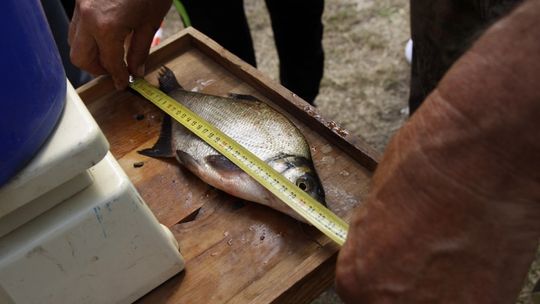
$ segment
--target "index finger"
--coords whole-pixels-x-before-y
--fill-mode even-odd
[[[122,38],[116,37],[112,39],[101,39],[97,41],[100,55],[100,60],[101,64],[110,74],[113,79],[116,88],[120,90],[127,87],[129,74],[124,59],[124,43],[125,36]]]

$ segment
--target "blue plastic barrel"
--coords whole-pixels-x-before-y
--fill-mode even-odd
[[[39,0],[1,0],[0,5],[0,37],[1,41],[0,54],[0,187],[28,163],[37,152],[52,132],[60,117],[65,103],[66,87],[66,78],[58,51]]]

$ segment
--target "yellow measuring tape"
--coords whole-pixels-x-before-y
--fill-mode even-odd
[[[130,81],[130,87],[142,95],[195,134],[239,167],[294,210],[331,239],[340,245],[344,243],[347,235],[348,224],[306,193],[248,150],[199,116],[143,79],[136,78]]]

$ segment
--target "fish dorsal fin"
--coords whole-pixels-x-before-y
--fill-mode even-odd
[[[172,137],[171,116],[164,114],[163,120],[159,137],[157,141],[152,148],[142,150],[137,152],[140,154],[151,157],[160,158],[170,157],[174,157],[174,152],[173,154],[171,143]]]
[[[254,96],[252,95],[243,94],[233,93],[228,93],[228,97],[235,99],[241,100],[248,101],[260,102],[260,100]]]
[[[179,89],[183,89],[181,85],[178,82],[172,70],[165,66],[162,66],[160,70],[159,71],[158,82],[159,80],[159,86],[160,90],[167,94],[175,90]]]

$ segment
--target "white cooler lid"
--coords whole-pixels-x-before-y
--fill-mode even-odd
[[[61,185],[90,168],[104,158],[108,150],[109,145],[97,124],[68,80],[65,108],[56,129],[38,153],[25,168],[0,189],[0,218],[21,207],[36,198]]]

